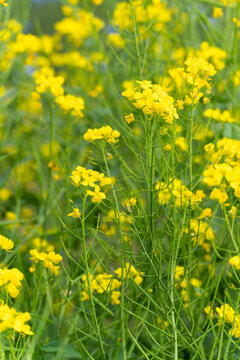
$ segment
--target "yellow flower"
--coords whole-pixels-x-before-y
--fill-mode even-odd
[[[14,245],[13,241],[2,235],[0,235],[0,248],[2,248],[4,250],[8,251],[12,249]]]
[[[102,4],[103,0],[91,0],[93,4],[98,5],[96,6],[100,6]]]
[[[204,209],[198,218],[200,221],[200,219],[204,219],[206,217],[212,217],[212,210],[209,208],[205,208],[207,209]]]
[[[85,133],[83,137],[85,141],[92,142],[96,140],[106,140],[107,143],[114,143],[118,142],[118,138],[120,135],[120,134],[117,130],[113,130],[110,126],[106,126],[98,129],[88,129],[86,133]]]
[[[210,199],[217,199],[221,205],[222,204],[225,203],[228,199],[228,195],[226,193],[223,189],[219,190],[221,189],[214,188],[210,195]]]
[[[0,306],[0,332],[2,332],[8,329],[12,329],[20,333],[27,335],[33,335],[33,333],[31,330],[29,325],[25,324],[25,322],[29,321],[31,318],[30,314],[26,312],[25,313],[21,313],[17,312],[14,308],[9,308],[7,304],[2,303]]]
[[[231,218],[234,219],[236,218],[237,214],[237,208],[234,206],[232,206],[229,212]]]
[[[125,116],[125,119],[128,124],[129,124],[135,121],[134,115],[131,113],[130,114]]]
[[[24,277],[22,273],[16,268],[11,269],[5,268],[1,269],[0,270],[0,287],[3,286],[9,295],[14,298],[18,296],[21,286],[22,286],[21,281],[22,281]]]
[[[219,18],[223,16],[223,12],[221,8],[217,7],[214,7],[213,10],[213,17],[215,18]]]
[[[108,35],[108,39],[109,43],[116,47],[121,49],[124,48],[125,44],[125,40],[122,38],[120,34],[116,33],[113,33]]]
[[[229,264],[235,268],[236,270],[240,270],[240,256],[235,256],[229,259]]]
[[[211,306],[208,306],[204,308],[204,312],[208,315],[211,315],[209,316],[213,318],[214,317],[213,310],[212,311]]]
[[[195,278],[192,278],[191,281],[191,286],[192,284],[195,288],[196,287],[200,289],[201,285],[202,282],[199,280]]]
[[[58,254],[53,251],[47,252],[49,253],[41,252],[40,252],[36,249],[31,249],[29,252],[31,256],[30,260],[34,262],[35,264],[39,263],[39,262],[43,264],[43,266],[47,268],[56,276],[57,276],[59,271],[59,267],[58,265],[62,260],[62,256]],[[36,267],[35,266],[29,269],[32,273],[32,269]]]
[[[132,104],[138,109],[140,109],[146,114],[151,116],[149,118],[150,120],[155,113],[164,119],[166,123],[171,124],[174,119],[178,119],[178,116],[173,97],[169,96],[165,90],[160,85],[156,84],[152,84],[152,82],[147,80],[137,81],[138,87],[133,89],[131,87],[122,92],[122,96],[126,97],[129,101],[136,101]]]
[[[70,216],[74,218],[79,218],[81,214],[78,208],[74,208],[73,210],[74,211],[70,213],[66,216]]]
[[[88,190],[87,191],[87,195],[88,195],[92,196],[92,202],[96,203],[100,203],[102,200],[106,198],[106,195],[104,193],[100,191],[100,188],[97,184],[94,191]]]
[[[0,4],[4,5],[6,8],[8,5],[9,4],[5,3],[5,0],[4,0],[0,0]]]

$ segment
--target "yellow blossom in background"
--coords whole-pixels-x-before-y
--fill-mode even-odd
[[[219,18],[223,16],[223,12],[222,8],[216,7],[214,7],[213,10],[213,17],[215,18]]]
[[[235,256],[229,259],[229,264],[235,268],[236,270],[240,270],[240,256]]]
[[[0,4],[4,5],[6,7],[9,5],[4,1],[6,0],[0,0]]]
[[[206,208],[206,210],[205,208],[199,216],[198,219],[204,219],[206,217],[212,217],[212,210],[210,208]]]
[[[237,214],[237,208],[234,206],[233,205],[229,211],[230,217],[234,220],[236,218]]]
[[[5,305],[3,301],[0,305],[0,333],[7,330],[8,329],[13,329],[13,330],[25,335],[33,335],[33,333],[31,330],[29,325],[24,324],[32,318],[28,312],[22,313],[17,312],[14,308],[10,308],[6,303]]]
[[[190,282],[191,282],[191,285],[200,289],[201,287],[202,282],[198,279],[194,278],[192,278]]]
[[[10,251],[14,246],[14,245],[13,241],[2,235],[0,235],[0,248],[1,248],[6,251]]]
[[[77,5],[79,0],[67,0],[69,4],[73,5]]]
[[[135,197],[131,197],[133,198],[127,199],[124,201],[124,205],[129,208],[131,208],[131,206],[135,206],[136,205],[136,201],[137,201]]]
[[[135,121],[135,118],[133,114],[131,112],[130,114],[125,116],[125,119],[128,124],[129,124]]]
[[[112,33],[108,34],[108,40],[110,44],[116,47],[121,49],[124,48],[125,44],[125,40],[121,37],[121,35],[117,33]]]
[[[102,4],[103,2],[103,0],[91,0],[93,4],[97,5],[98,6]]]
[[[75,218],[79,218],[81,214],[78,208],[74,208],[73,210],[74,211],[70,213],[66,216],[69,216]]]
[[[101,273],[95,276],[93,274],[89,273],[90,284],[92,294],[97,293],[101,294],[106,293],[110,293],[110,300],[112,305],[116,305],[120,304],[120,292],[116,290],[119,289],[121,285],[120,281],[114,278],[112,274],[105,273]],[[82,275],[82,280],[84,284],[85,289],[81,292],[82,297],[82,301],[85,301],[90,299],[89,294],[88,283],[86,274]]]
[[[62,110],[63,110],[67,113],[69,113],[69,112],[74,116],[81,118],[85,115],[83,115],[84,105],[84,101],[82,98],[78,97],[68,94],[69,95],[64,95],[57,97],[56,98],[56,102]]]
[[[234,16],[232,20],[233,22],[234,23],[235,23],[237,27],[240,27],[240,20],[235,17]]]
[[[71,16],[73,12],[73,10],[70,6],[64,5],[66,6],[62,6],[62,12],[64,16]]]
[[[20,271],[16,268],[9,269],[5,267],[5,268],[0,269],[0,287],[4,287],[6,291],[10,296],[14,298],[18,296],[19,294],[20,289],[22,285],[21,282],[23,280],[24,276],[21,271]]]
[[[212,311],[211,306],[208,306],[204,308],[204,312],[208,315],[211,315],[209,316],[214,317],[213,310]]]
[[[142,272],[138,272],[134,266],[129,263],[126,263],[124,268],[123,271],[123,277],[125,280],[129,278],[132,278],[135,283],[139,285],[143,282],[143,277],[144,273]],[[122,275],[122,268],[119,268],[114,271],[118,278],[121,279]]]
[[[44,266],[45,267],[49,269],[55,276],[57,276],[59,271],[59,265],[58,265],[62,260],[62,256],[58,254],[57,254],[53,251],[47,252],[49,253],[41,252],[40,252],[36,249],[31,249],[29,252],[31,256],[30,260],[33,261],[34,264],[42,263]],[[32,273],[35,269],[35,264],[34,266],[30,268],[32,269],[30,270]]]
[[[3,189],[0,189],[0,200],[3,201],[7,201],[12,194],[12,193],[9,189],[5,188],[1,188]]]
[[[120,137],[120,133],[116,130],[113,130],[110,126],[106,126],[98,129],[88,129],[88,131],[83,135],[84,140],[89,141],[87,142],[92,142],[96,140],[106,140],[107,143],[114,143],[118,142],[118,137]]]

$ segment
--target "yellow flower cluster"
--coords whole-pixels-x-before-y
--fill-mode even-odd
[[[58,97],[63,95],[64,94],[64,90],[62,86],[64,82],[64,78],[61,76],[54,76],[54,70],[51,68],[42,68],[41,71],[36,71],[34,74],[34,79],[37,86],[36,87],[36,91],[41,94],[44,93],[48,92],[48,91],[52,93],[54,97]]]
[[[222,4],[231,6],[233,4],[240,2],[240,0],[221,0],[221,2]]]
[[[225,68],[226,64],[227,52],[224,50],[218,47],[211,45],[206,41],[203,41],[200,46],[200,48],[195,50],[195,49],[191,47],[192,48],[179,47],[173,50],[173,57],[177,64],[181,65],[185,60],[186,58],[195,57],[206,60],[208,62],[209,62],[214,65],[215,69],[219,71]]]
[[[8,329],[12,329],[22,334],[29,335],[33,335],[33,333],[31,330],[29,325],[24,323],[30,320],[31,318],[30,314],[28,312],[22,313],[17,312],[14,308],[9,308],[8,304],[4,304],[3,301],[0,305],[0,333]]]
[[[207,91],[207,93],[210,93],[211,85],[210,81],[212,76],[216,75],[216,71],[213,65],[209,63],[204,59],[193,57],[187,59],[184,64],[186,68],[177,68],[169,70],[169,74],[175,82],[178,89],[182,95],[185,95],[184,103],[188,105],[193,104],[197,104],[204,95],[204,91]],[[207,102],[206,98],[204,101]]]
[[[215,149],[215,145],[211,143],[205,146],[206,155],[212,163],[205,169],[203,173],[204,177],[203,179],[203,183],[209,186],[219,186],[221,185],[220,189],[214,189],[209,197],[217,199],[223,204],[227,199],[227,195],[225,191],[226,186],[225,181],[227,181],[230,186],[234,191],[234,195],[238,198],[240,198],[240,141],[232,139],[227,138],[223,138],[218,141]]]
[[[120,292],[115,290],[120,288],[121,284],[121,282],[114,278],[113,274],[102,273],[95,276],[90,273],[89,272],[90,288],[92,293],[96,292],[101,294],[106,293],[110,293],[110,300],[113,305],[116,304],[120,304]],[[87,278],[86,274],[82,276],[82,281],[84,282],[85,288],[82,292],[82,299],[83,301],[88,300],[90,299]]]
[[[213,64],[215,68],[219,71],[224,69],[225,67],[225,60],[227,57],[227,52],[224,50],[215,46],[211,46],[208,42],[204,41],[205,42],[202,42],[199,50],[196,50],[196,55],[197,57],[205,60]]]
[[[175,277],[174,275],[178,287],[181,288],[181,294],[184,305],[186,308],[189,304],[188,302],[189,300],[189,296],[187,288],[187,278],[188,272],[186,271],[185,270],[183,266],[181,266],[177,265],[175,268]],[[202,281],[194,277],[192,277],[189,281],[192,286],[195,290],[197,289],[201,289]],[[194,293],[198,296],[200,294],[197,292]]]
[[[47,252],[49,253],[41,252],[40,252],[36,249],[31,249],[29,252],[31,256],[30,260],[34,262],[34,264],[41,263],[47,268],[56,276],[58,275],[59,269],[59,262],[62,261],[62,256],[58,254],[57,254],[53,251]],[[30,269],[31,272],[34,272],[36,269],[35,265],[33,265]]]
[[[125,119],[128,124],[129,124],[135,121],[135,118],[133,114],[131,112],[130,114],[125,116]]]
[[[6,0],[0,0],[0,4],[5,6],[6,7],[9,5],[4,1]]]
[[[104,22],[100,19],[96,17],[91,13],[79,8],[74,12],[74,16],[65,18],[55,24],[55,31],[62,36],[66,36],[68,41],[73,43],[75,46],[79,46],[92,34],[96,32],[97,34],[104,26]]]
[[[179,287],[181,288],[181,293],[182,299],[184,303],[185,306],[188,306],[188,302],[189,298],[187,290],[186,291],[187,285],[187,281],[184,267],[182,266],[177,265],[175,268],[175,274],[174,276],[178,286]]]
[[[32,244],[36,250],[37,249],[39,251],[45,250],[43,251],[48,252],[54,251],[54,246],[47,241],[46,239],[41,239],[40,237],[36,237],[32,239]]]
[[[9,189],[5,188],[1,188],[3,189],[0,189],[0,200],[3,201],[7,201],[10,197],[12,194],[12,193]]]
[[[51,61],[54,66],[61,67],[65,66],[74,67],[82,69],[83,68],[87,68],[88,64],[88,59],[80,54],[78,51],[73,51],[59,54],[61,53],[56,53],[52,54],[51,59]]]
[[[211,246],[210,242],[214,240],[215,238],[214,232],[210,225],[207,222],[195,219],[191,219],[190,224],[190,234],[193,241],[197,246],[201,246],[208,254],[210,252]],[[189,233],[189,229],[187,227],[182,229],[187,234]]]
[[[74,218],[79,218],[81,214],[78,208],[74,208],[72,212],[67,215]]]
[[[225,203],[228,199],[228,196],[224,188],[222,186],[220,189],[216,188],[214,188],[210,195],[210,199],[214,199],[218,200],[220,204],[221,204]]]
[[[0,235],[0,248],[1,248],[6,251],[10,251],[14,246],[14,245],[13,241],[2,235]]]
[[[165,2],[161,0],[153,0],[144,8],[144,2],[136,0],[133,0],[132,4],[133,6],[133,13],[135,17],[136,21],[140,26],[140,31],[143,32],[148,24],[151,23],[153,24],[153,29],[156,31],[161,31],[166,23],[171,20],[171,12],[166,6]],[[114,24],[118,26],[121,30],[128,29],[132,29],[132,12],[131,5],[127,2],[123,1],[118,3],[114,11],[113,18]]]
[[[240,315],[234,311],[234,310],[230,305],[226,304],[216,308],[216,312],[218,313],[218,320],[220,325],[223,322],[231,324],[233,326],[231,330],[229,330],[229,335],[236,336],[234,337],[239,338],[240,336]]]
[[[108,143],[114,143],[118,142],[118,137],[120,137],[120,133],[116,130],[114,130],[109,126],[105,126],[98,129],[88,129],[86,133],[85,133],[83,137],[85,141],[92,142],[96,140],[104,140]]]
[[[124,280],[126,280],[130,278],[137,284],[139,285],[143,282],[143,278],[144,272],[140,272],[136,270],[134,266],[129,263],[127,263],[126,262],[125,267],[123,270],[123,276]],[[122,277],[122,268],[120,267],[114,271],[118,278],[121,279]]]
[[[223,12],[221,8],[217,7],[214,7],[213,10],[213,17],[216,18],[221,18],[223,16]]]
[[[110,33],[108,36],[108,40],[110,44],[116,47],[121,49],[124,48],[125,44],[125,40],[122,38],[120,34],[116,33]]]
[[[151,81],[146,80],[142,81],[137,81],[140,87],[134,88],[130,87],[121,94],[125,97],[130,101],[134,101],[133,105],[138,109],[140,109],[146,114],[152,117],[154,114],[158,115],[164,119],[166,123],[171,124],[174,119],[178,119],[178,116],[173,97],[169,96],[160,85],[154,84],[153,85]]]
[[[213,119],[214,121],[221,122],[233,123],[236,122],[236,119],[232,117],[230,111],[226,110],[222,112],[221,111],[220,109],[207,109],[206,111],[205,109],[204,115],[205,117]]]
[[[160,205],[164,205],[168,203],[171,199],[173,196],[175,206],[179,207],[183,207],[187,206],[191,204],[191,206],[195,206],[203,200],[206,196],[202,190],[197,190],[195,194],[187,188],[182,182],[182,181],[176,178],[175,180],[170,179],[170,183],[168,185],[164,182],[157,182],[154,189],[158,191],[158,201]]]
[[[235,256],[229,259],[229,264],[237,270],[240,270],[240,256],[236,255],[238,256]]]
[[[71,113],[72,115],[76,117],[81,118],[83,117],[84,101],[82,98],[69,94],[65,95],[63,95],[56,98],[56,102],[60,107],[63,110],[67,113]]]
[[[84,101],[83,99],[70,94],[64,95],[64,90],[62,86],[64,82],[64,78],[61,76],[54,76],[54,70],[51,68],[42,68],[41,71],[36,71],[34,74],[35,83],[37,84],[36,89],[37,93],[42,93],[51,92],[54,97],[56,102],[64,112],[70,113],[74,116],[81,118],[83,117]]]
[[[4,287],[7,292],[10,296],[14,298],[18,296],[21,286],[22,286],[21,281],[22,281],[24,277],[22,273],[16,268],[11,269],[5,268],[1,269],[0,270],[0,287]]]
[[[102,187],[106,185],[110,185],[112,183],[112,179],[108,177],[104,177],[104,174],[90,169],[88,171],[85,167],[77,166],[75,170],[72,172],[72,176],[70,176],[72,180],[73,185],[77,187],[81,185],[82,185],[86,187],[94,187],[94,191],[88,190],[87,191],[87,195],[93,196],[92,197],[92,201],[95,203],[100,203],[102,200],[106,198],[106,195],[102,192],[100,191],[100,187]],[[95,184],[98,183],[100,184]]]
[[[207,217],[210,217],[208,218],[212,217],[212,210],[209,208],[205,208],[198,217],[199,220],[203,219]]]

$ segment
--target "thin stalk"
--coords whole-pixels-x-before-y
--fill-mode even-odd
[[[177,240],[176,228],[175,225],[177,222],[176,216],[175,205],[173,205],[173,247],[171,267],[170,288],[170,296],[172,309],[171,312],[171,318],[174,337],[174,344],[173,348],[174,354],[174,359],[177,360],[178,358],[178,342],[177,329],[175,315],[174,295],[175,283],[175,270],[177,263],[177,259],[179,248],[180,240],[180,236]],[[172,138],[171,161],[171,165],[172,185],[172,190],[174,189],[175,169],[175,127],[173,122],[172,129]]]
[[[147,120],[149,121],[148,128],[149,126],[149,131],[147,136],[148,146],[148,162],[147,167],[148,167],[147,171],[148,175],[148,210],[149,226],[151,242],[152,247],[153,249],[154,227],[153,206],[153,202],[154,188],[153,190],[154,183],[153,185],[154,179],[154,154],[153,133],[153,127],[154,125],[151,120]]]
[[[239,248],[236,242],[232,228],[230,224],[226,209],[226,208],[223,204],[223,210],[227,226],[228,230],[230,234],[230,236],[233,242],[236,252],[239,253]]]
[[[86,199],[86,195],[85,195],[83,200],[82,213],[81,223],[82,227],[82,233],[83,251],[85,266],[87,283],[90,300],[94,322],[98,339],[99,344],[101,353],[103,359],[106,359],[102,342],[101,338],[100,331],[95,309],[94,302],[91,289],[91,284],[89,276],[88,257],[86,246],[85,224],[85,211]]]
[[[138,41],[137,28],[133,5],[132,0],[130,0],[130,3],[132,15],[132,20],[133,30],[134,42],[136,54],[137,60],[137,71],[140,76],[141,72],[140,59],[140,54]]]
[[[49,109],[50,125],[50,160],[52,160],[53,151],[53,147],[54,131],[54,124],[53,117],[52,104],[52,100],[50,95],[49,98]]]
[[[67,124],[66,125],[66,141],[65,158],[65,175],[66,173],[65,182],[66,199],[66,203],[68,203],[69,195],[69,183],[68,179],[69,169],[69,159],[70,151],[69,147],[70,139],[70,133],[71,129],[70,124],[70,113],[68,113],[66,119]]]
[[[121,320],[121,326],[122,342],[123,360],[127,360],[126,345],[125,320],[124,305],[124,280],[125,282],[124,275],[125,269],[124,254],[123,249],[124,251],[124,241],[123,236],[121,219],[119,206],[115,190],[112,184],[111,185],[112,191],[116,207],[118,217],[119,225],[120,236],[121,248],[121,314],[120,312]],[[105,154],[104,148],[102,145],[102,153],[108,177],[111,177],[110,171],[108,165]]]
[[[192,105],[191,108],[190,124],[189,139],[189,190],[192,191],[193,172],[193,119],[194,105]]]

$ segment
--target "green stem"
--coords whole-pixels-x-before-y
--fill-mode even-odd
[[[192,191],[193,172],[193,119],[194,105],[192,105],[191,108],[190,126],[189,137],[189,190]]]
[[[176,218],[175,205],[173,205],[173,252],[171,266],[170,290],[170,296],[172,309],[171,311],[171,315],[172,325],[174,337],[174,359],[178,360],[178,341],[176,324],[175,317],[174,293],[175,285],[175,271],[179,246],[179,240],[176,247],[176,228],[175,226],[176,222]],[[172,190],[173,190],[175,175],[175,125],[173,122],[172,129],[172,140],[171,159],[171,163],[172,183]]]
[[[70,139],[70,129],[71,131],[70,122],[70,113],[68,113],[67,116],[66,123],[67,121],[66,128],[66,141],[65,158],[65,171],[66,175],[65,180],[66,201],[66,203],[68,203],[69,195],[69,183],[68,179],[69,169],[69,157],[70,151],[69,147]]]
[[[223,203],[223,209],[226,222],[227,226],[228,229],[232,240],[235,248],[236,252],[239,253],[239,249],[235,239],[233,231],[230,224],[228,216],[226,210],[226,208]]]
[[[141,73],[140,58],[140,54],[138,40],[137,29],[135,16],[134,12],[134,8],[132,2],[132,0],[130,0],[130,4],[132,15],[133,30],[134,40],[136,54],[137,60],[137,71],[140,76]]]
[[[50,95],[49,98],[49,109],[50,125],[50,160],[52,160],[53,150],[53,146],[54,130],[54,124],[53,117],[52,104],[52,100]]]
[[[99,343],[100,349],[102,355],[102,359],[106,359],[102,342],[100,332],[99,325],[97,320],[95,308],[91,288],[91,284],[89,276],[88,257],[86,246],[85,224],[85,211],[86,199],[86,195],[85,195],[83,200],[82,213],[81,223],[82,227],[82,233],[83,247],[83,251],[85,266],[87,283],[90,300],[91,304],[93,317],[97,335]]]
[[[153,250],[154,228],[153,205],[154,185],[154,150],[153,131],[154,123],[152,123],[153,118],[152,120],[146,120],[149,122],[148,125],[147,143],[148,149],[148,162],[147,167],[148,167],[147,171],[148,175],[148,208],[149,228],[151,243],[152,248]]]
[[[120,313],[121,319],[121,326],[122,342],[123,360],[127,360],[126,345],[125,322],[124,303],[124,280],[125,282],[124,275],[125,269],[124,254],[123,249],[124,251],[124,243],[122,227],[120,212],[119,206],[115,190],[112,184],[111,185],[112,191],[116,207],[118,217],[119,225],[120,236],[121,248],[121,315]],[[111,177],[110,172],[106,158],[104,148],[104,146],[102,146],[102,153],[108,177]]]

